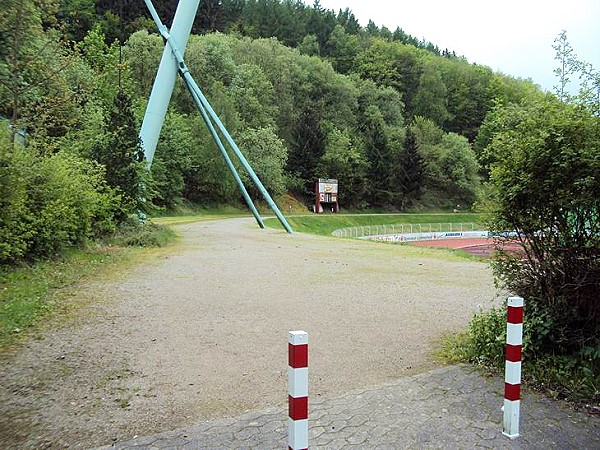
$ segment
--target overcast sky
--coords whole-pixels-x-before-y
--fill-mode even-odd
[[[551,90],[556,81],[553,71],[556,66],[552,45],[555,38],[563,29],[567,31],[567,38],[579,58],[593,65],[596,70],[600,70],[600,0],[409,0],[320,0],[322,8],[336,10],[350,8],[360,23],[365,26],[371,18],[380,28],[383,24],[393,32],[398,26],[414,37],[428,40],[442,49],[447,48],[467,58],[469,62],[488,66],[497,71],[520,78],[529,78],[546,90]],[[306,4],[313,5],[313,0],[304,0]]]

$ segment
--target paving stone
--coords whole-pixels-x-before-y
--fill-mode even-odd
[[[312,438],[317,438],[326,431],[324,427],[320,426],[311,426],[309,429],[309,439]]]
[[[366,390],[360,390],[332,399],[320,399],[311,405],[309,420],[309,445],[311,449],[348,449],[355,448],[391,450],[408,449],[486,448],[519,450],[524,449],[600,449],[600,418],[569,409],[565,404],[542,398],[525,390],[521,408],[520,437],[513,441],[502,435],[502,407],[503,379],[484,377],[467,366],[448,366]],[[220,419],[157,435],[137,438],[100,449],[154,449],[163,450],[173,448],[198,449],[254,449],[267,450],[287,447],[287,408],[271,408],[263,411],[253,411],[237,417]]]
[[[339,438],[337,438],[329,442],[325,448],[329,450],[337,450],[342,449],[348,444],[345,439]],[[317,450],[318,449],[322,447],[316,446]],[[314,446],[311,448],[315,448]]]

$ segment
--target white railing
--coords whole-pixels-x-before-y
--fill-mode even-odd
[[[381,225],[372,225],[344,228],[333,231],[332,235],[336,237],[349,238],[362,238],[370,236],[374,236],[394,234],[423,233],[446,232],[460,232],[475,231],[479,226],[474,223],[423,223],[421,224],[403,224]]]

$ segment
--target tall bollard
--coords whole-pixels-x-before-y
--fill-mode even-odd
[[[288,355],[289,359],[288,372],[288,390],[289,412],[288,427],[289,431],[288,438],[288,446],[290,450],[295,450],[308,449],[308,334],[304,331],[290,331],[288,342]]]
[[[521,373],[522,344],[523,328],[523,310],[524,300],[520,297],[509,297],[507,303],[507,331],[505,361],[505,385],[503,427],[503,434],[512,439],[519,437],[520,397]]]

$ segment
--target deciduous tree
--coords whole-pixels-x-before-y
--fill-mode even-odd
[[[524,258],[512,258],[508,255],[500,259],[495,272],[512,292],[526,297],[531,309],[541,311],[548,322],[544,335],[536,336],[536,349],[567,355],[578,353],[592,357],[597,369],[600,364],[599,340],[600,332],[600,180],[600,119],[581,106],[564,104],[549,96],[543,100],[530,106],[508,108],[504,114],[514,118],[509,121],[498,119],[498,129],[489,146],[489,151],[500,156],[491,166],[491,182],[494,189],[495,204],[491,226],[493,230],[517,232],[524,251]],[[590,354],[584,353],[590,349],[597,349]]]

